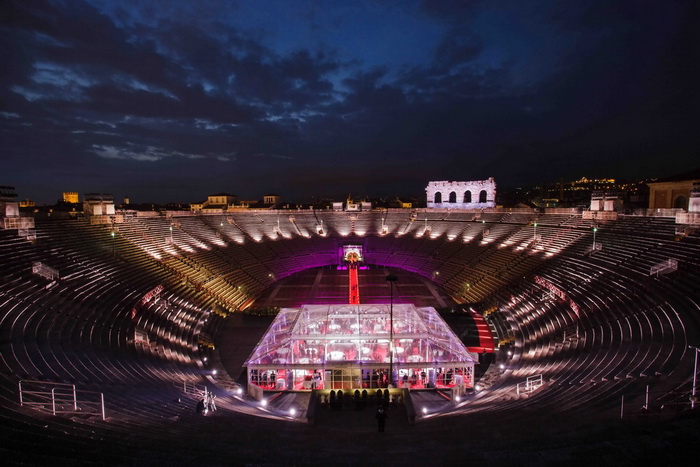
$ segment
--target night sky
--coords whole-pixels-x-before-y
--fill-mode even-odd
[[[2,1],[0,8],[0,185],[16,186],[19,197],[52,204],[62,191],[127,193],[133,202],[193,202],[219,191],[237,194],[241,199],[256,199],[269,192],[281,194],[285,200],[306,200],[313,196],[422,195],[429,180],[470,180],[494,177],[501,188],[590,176],[635,179],[672,175],[699,167],[700,2],[675,0],[527,1],[378,1],[199,1],[23,1]]]

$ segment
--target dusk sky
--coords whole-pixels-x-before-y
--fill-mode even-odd
[[[128,194],[133,202],[194,202],[222,190],[250,200],[269,192],[281,194],[284,200],[303,200],[312,196],[423,195],[428,180],[476,180],[493,176],[501,187],[592,177],[641,178],[672,175],[700,167],[699,69],[700,57],[700,2],[675,0],[525,1],[380,1],[223,1],[47,1],[2,1],[0,52],[0,185],[14,185],[20,197],[51,204],[65,191],[112,193],[119,198]]]

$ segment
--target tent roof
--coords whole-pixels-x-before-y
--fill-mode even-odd
[[[390,305],[386,304],[356,305],[305,305],[301,308],[285,308],[281,310],[245,364],[250,365],[279,364],[283,365],[318,364],[343,360],[354,360],[359,362],[383,364],[388,363],[391,314]],[[411,304],[394,304],[393,308],[395,363],[441,363],[460,362],[472,364],[473,360],[461,342],[435,310],[431,307],[418,308]]]

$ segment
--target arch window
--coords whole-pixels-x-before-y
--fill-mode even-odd
[[[466,203],[471,203],[472,201],[472,194],[470,190],[468,190],[464,193],[463,202]]]
[[[449,203],[456,203],[456,194],[453,190],[453,192],[450,192],[449,197]]]
[[[486,190],[481,190],[479,196],[479,202],[482,203],[486,203],[487,201],[487,194]]]
[[[442,203],[442,196],[441,192],[436,192],[434,196],[434,202],[437,203]]]

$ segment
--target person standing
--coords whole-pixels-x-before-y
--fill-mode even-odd
[[[380,432],[384,432],[385,430],[385,423],[388,416],[383,406],[380,406],[376,414],[376,416],[378,424],[378,431]]]

